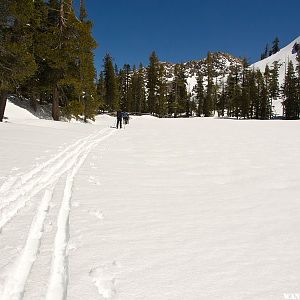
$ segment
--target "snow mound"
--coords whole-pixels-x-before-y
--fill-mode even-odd
[[[16,105],[9,100],[8,100],[6,105],[5,114],[5,119],[6,117],[9,121],[20,120],[34,120],[39,119],[27,110]]]

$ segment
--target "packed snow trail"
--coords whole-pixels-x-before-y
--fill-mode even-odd
[[[55,238],[54,251],[50,281],[48,290],[46,300],[62,300],[66,299],[67,294],[68,276],[67,248],[68,244],[69,234],[69,216],[71,208],[72,188],[74,179],[77,173],[82,165],[86,159],[92,148],[96,146],[99,142],[109,137],[115,131],[111,131],[110,133],[103,137],[90,144],[80,158],[73,168],[67,176],[65,188],[61,208],[59,212],[57,223],[57,233]]]
[[[67,246],[69,233],[68,228],[71,198],[73,181],[79,169],[92,149],[101,142],[113,135],[117,131],[109,129],[103,129],[78,140],[68,146],[62,151],[47,161],[41,164],[22,176],[10,178],[1,185],[0,192],[1,199],[0,206],[0,230],[10,221],[17,216],[26,203],[45,189],[44,196],[34,217],[30,228],[25,246],[6,275],[5,283],[2,286],[0,281],[0,300],[17,300],[22,299],[25,291],[25,286],[32,267],[38,255],[40,243],[43,235],[43,228],[53,191],[59,178],[68,172],[63,199],[58,219],[58,225],[54,250],[52,274],[47,295],[47,299],[65,299],[67,290]],[[62,285],[62,291],[57,293],[57,272],[65,279]]]
[[[50,202],[52,198],[53,189],[49,190],[47,189],[42,200],[32,224],[27,238],[26,244],[20,256],[17,260],[14,267],[9,274],[5,285],[3,288],[3,293],[0,300],[17,300],[22,299],[24,292],[26,282],[33,264],[37,257],[41,238],[42,238],[44,222],[46,217]]]
[[[107,132],[110,129],[104,129],[97,133],[88,137],[84,138],[67,148],[52,159],[38,167],[21,177],[20,181],[16,183],[16,186],[11,186],[9,192],[2,192],[0,195],[0,199],[2,199],[2,203],[0,207],[0,231],[18,212],[21,209],[25,206],[27,201],[32,198],[45,188],[54,182],[73,166],[83,150],[100,135]]]

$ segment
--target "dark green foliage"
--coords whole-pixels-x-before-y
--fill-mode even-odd
[[[126,112],[132,111],[132,91],[130,87],[130,82],[131,68],[129,64],[125,64],[119,74],[120,102],[120,106],[122,111],[128,111]]]
[[[197,111],[197,116],[199,117],[203,115],[204,113],[203,109],[205,96],[204,91],[203,81],[203,77],[201,73],[202,72],[198,72],[197,79],[197,84],[195,88],[197,104],[198,104]]]
[[[273,43],[271,51],[271,55],[273,54],[277,54],[275,53],[279,52],[280,48],[279,45],[279,41],[278,37],[276,37],[273,42]]]
[[[105,109],[109,111],[115,111],[119,109],[120,107],[120,102],[118,88],[118,84],[112,60],[112,58],[108,53],[104,58],[104,72],[105,92],[104,101],[105,105]]]
[[[269,55],[269,46],[267,43],[264,51],[261,55],[261,60],[262,60],[268,57]]]
[[[287,74],[286,72],[284,87],[283,86],[283,91],[285,98],[284,103],[283,101],[285,118],[288,119],[298,119],[299,117],[299,109],[300,111],[299,104],[299,100],[297,90],[297,78],[294,69],[293,63],[290,61],[288,65]]]
[[[169,113],[175,117],[184,113],[186,113],[186,104],[188,100],[188,98],[186,86],[186,77],[184,69],[182,64],[177,64],[175,65],[174,74],[174,78],[171,85],[171,92],[169,96]]]
[[[1,0],[0,25],[0,121],[3,120],[7,94],[17,92],[21,84],[24,82],[35,73],[37,69],[37,65],[34,59],[33,50],[33,33],[31,27],[34,21],[34,5],[33,1],[17,0],[12,1],[6,0]]]
[[[140,65],[138,70],[134,67],[133,66],[133,70],[130,83],[130,94],[129,92],[131,99],[131,111],[137,113],[147,112],[146,105],[145,85],[144,78],[143,67],[144,66]]]
[[[164,66],[161,64],[159,67],[158,78],[158,82],[157,97],[156,110],[155,108],[156,113],[159,117],[163,117],[167,115],[167,85],[165,77],[165,73]]]
[[[29,1],[20,0],[16,1],[2,0],[1,5],[1,37],[0,67],[1,89],[7,93],[18,94],[30,99],[33,106],[36,107],[37,103],[52,103],[52,115],[54,120],[60,120],[61,108],[67,117],[74,117],[78,118],[82,116],[84,120],[93,119],[99,105],[96,92],[95,79],[94,56],[93,52],[96,47],[96,43],[92,36],[92,23],[87,20],[87,14],[83,1],[81,1],[80,18],[76,18],[72,0],[61,1],[55,0],[45,1],[41,0]],[[1,63],[5,60],[5,65]]]
[[[155,105],[157,101],[157,97],[158,79],[159,65],[159,61],[157,56],[155,52],[153,51],[149,59],[149,65],[147,69],[147,78],[148,98],[148,109],[151,114],[155,114]]]
[[[203,113],[205,117],[209,117],[212,115],[213,105],[213,73],[212,56],[210,52],[209,52],[207,56],[206,65],[207,63],[207,89],[206,96],[204,99],[203,109]]]

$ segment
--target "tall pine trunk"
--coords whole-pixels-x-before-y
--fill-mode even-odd
[[[52,116],[54,121],[59,121],[60,117],[59,101],[58,92],[57,86],[55,86],[53,90],[52,108]]]
[[[0,122],[3,122],[4,115],[7,99],[7,93],[4,92],[0,94]]]

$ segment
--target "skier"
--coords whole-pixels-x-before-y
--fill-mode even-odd
[[[116,128],[118,129],[120,125],[120,128],[122,128],[122,121],[123,113],[120,111],[118,111],[117,114],[117,124]]]
[[[126,125],[129,123],[129,116],[128,112],[124,112],[123,116],[124,122]]]

